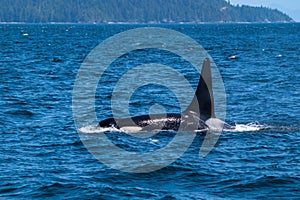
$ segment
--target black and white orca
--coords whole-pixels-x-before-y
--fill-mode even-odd
[[[148,115],[136,116],[129,118],[121,118],[119,119],[109,118],[99,122],[99,126],[104,128],[111,127],[126,131],[131,131],[135,132],[142,131],[170,130],[179,131],[216,132],[220,132],[224,129],[233,129],[234,127],[217,118],[216,119],[214,108],[214,99],[212,89],[212,81],[211,66],[209,58],[207,58],[203,61],[203,65],[198,85],[193,99],[189,106],[181,113],[154,114]]]

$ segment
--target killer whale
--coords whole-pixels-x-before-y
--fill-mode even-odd
[[[109,127],[113,127],[121,130],[134,131],[142,131],[165,130],[172,130],[176,131],[180,130],[185,131],[190,131],[205,132],[209,131],[213,132],[216,131],[218,132],[223,130],[223,128],[229,129],[233,129],[234,127],[217,118],[216,119],[214,108],[214,100],[212,88],[212,81],[211,66],[209,58],[204,58],[201,74],[195,94],[192,101],[188,107],[182,113],[178,113],[156,114],[136,116],[129,118],[118,118],[120,119],[110,118],[106,119],[99,122],[99,126],[105,128]]]

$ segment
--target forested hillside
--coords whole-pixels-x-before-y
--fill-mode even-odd
[[[0,22],[18,22],[37,23],[60,22],[83,23],[107,23],[111,22],[138,23],[179,23],[222,22],[289,22],[293,20],[288,16],[279,11],[263,7],[235,6],[224,0],[86,0],[88,1],[80,0],[0,0]]]

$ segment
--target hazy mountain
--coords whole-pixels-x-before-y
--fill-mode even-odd
[[[106,23],[113,22],[136,23],[180,23],[223,22],[289,22],[293,21],[290,17],[280,11],[263,7],[235,6],[224,0],[89,0],[87,1],[79,0],[0,0],[0,22],[21,22],[34,23],[61,22],[84,23]]]

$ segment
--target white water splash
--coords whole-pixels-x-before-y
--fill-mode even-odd
[[[226,129],[223,131],[228,132],[251,132],[258,131],[269,128],[269,126],[260,124],[256,122],[252,122],[254,123],[242,124],[236,124],[234,129],[230,129],[226,130]]]
[[[112,127],[105,128],[93,125],[87,125],[89,126],[85,126],[78,129],[80,132],[90,134],[96,133],[111,132],[120,132],[120,130],[116,128]]]
[[[262,130],[270,128],[270,126],[262,124],[260,124],[257,122],[251,122],[253,123],[243,124],[235,124],[234,128],[232,129],[225,129],[222,131],[227,132],[253,132]],[[79,131],[83,133],[92,134],[107,132],[121,132],[128,133],[128,132],[121,129],[118,129],[113,127],[109,127],[105,128],[94,125],[90,125],[86,126],[79,128]],[[197,130],[195,132],[205,132],[208,130]],[[138,133],[138,132],[139,131],[135,132]],[[139,133],[141,133],[140,131]],[[149,135],[148,137],[150,137]]]
[[[152,144],[154,144],[159,142],[159,140],[155,139],[149,138],[148,142]]]

